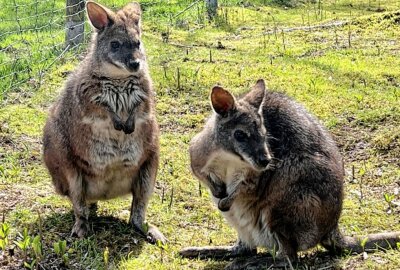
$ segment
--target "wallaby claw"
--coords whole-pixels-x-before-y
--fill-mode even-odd
[[[114,120],[116,121],[113,121],[113,125],[115,129],[119,131],[124,130],[124,123],[123,125],[122,121],[118,120]]]
[[[124,133],[126,134],[130,134],[134,132],[135,128],[135,122],[134,111],[131,111],[124,125]]]
[[[143,228],[140,227],[135,224],[132,224],[134,228],[135,231],[148,242],[152,244],[156,244],[158,240],[159,241],[164,245],[166,244],[168,240],[167,239],[158,229],[158,228],[152,225],[148,224],[148,229],[146,233]]]
[[[77,237],[81,239],[85,237],[87,234],[89,230],[89,224],[87,220],[77,219],[79,220],[76,220],[71,233],[71,237]]]
[[[209,177],[209,187],[211,192],[213,196],[219,199],[220,199],[224,198],[228,196],[225,183],[221,181],[219,177],[213,173],[210,173],[208,177]]]
[[[168,242],[168,240],[158,229],[158,228],[152,225],[149,225],[149,228],[147,234],[147,240],[149,243],[156,244],[159,240],[163,246],[164,245]]]
[[[132,123],[133,124],[128,123],[128,120],[127,123],[125,123],[123,130],[125,134],[130,134],[134,132],[135,128],[134,124]]]
[[[233,200],[230,199],[230,197],[225,197],[221,199],[220,200],[218,203],[218,209],[223,212],[226,212],[230,210],[230,208],[232,205]]]
[[[214,197],[219,198],[217,199],[222,199],[227,197],[228,195],[226,191],[226,187],[224,183],[223,186],[223,187],[216,189],[215,192],[211,191]]]

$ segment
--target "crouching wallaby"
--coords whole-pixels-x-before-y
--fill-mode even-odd
[[[331,136],[321,124],[300,105],[281,93],[267,91],[263,80],[259,80],[249,93],[238,100],[229,92],[217,86],[212,89],[211,102],[215,112],[208,121],[204,129],[191,140],[190,148],[191,167],[194,175],[210,189],[213,198],[225,218],[237,231],[239,240],[234,247],[190,247],[182,250],[180,254],[185,257],[233,257],[245,254],[254,254],[256,247],[265,247],[272,251],[277,251],[277,256],[296,260],[298,251],[304,251],[320,244],[332,252],[341,252],[346,250],[360,252],[378,247],[384,248],[395,247],[400,240],[400,232],[384,233],[365,236],[369,239],[361,245],[361,238],[343,236],[338,229],[338,221],[342,209],[344,169],[341,156]]]
[[[57,192],[68,197],[72,201],[75,217],[75,223],[72,230],[72,234],[82,238],[89,231],[88,218],[90,205],[96,205],[97,200],[104,200],[127,194],[133,194],[130,222],[136,230],[151,241],[160,240],[166,242],[164,237],[153,225],[146,232],[144,228],[145,214],[149,199],[154,187],[159,158],[159,132],[154,109],[154,92],[146,61],[145,51],[141,42],[141,10],[138,3],[130,3],[116,13],[94,2],[87,2],[87,13],[94,30],[89,52],[78,68],[69,78],[59,99],[52,108],[44,130],[44,160],[51,176]]]

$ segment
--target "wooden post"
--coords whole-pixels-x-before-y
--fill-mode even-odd
[[[209,21],[210,20],[215,19],[213,18],[217,15],[218,1],[219,0],[205,0],[206,2],[206,8],[208,16]]]
[[[81,43],[83,43],[84,39],[84,31],[85,11],[84,13],[85,7],[85,0],[66,0],[66,25],[65,23],[66,29],[65,44],[66,48],[68,46],[72,47]]]

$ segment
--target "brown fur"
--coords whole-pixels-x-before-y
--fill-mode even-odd
[[[158,239],[165,241],[164,236],[152,225],[147,233],[143,231],[145,212],[155,184],[159,157],[159,132],[154,109],[154,92],[147,66],[143,47],[129,44],[137,44],[140,38],[140,6],[136,3],[130,4],[116,13],[91,1],[87,5],[90,20],[96,28],[89,53],[77,69],[68,79],[60,97],[51,110],[44,129],[44,161],[50,173],[57,192],[68,197],[73,205],[75,216],[75,223],[72,233],[80,237],[85,236],[89,228],[88,223],[89,205],[99,200],[109,199],[127,194],[133,195],[130,221],[134,228],[143,234],[148,234],[149,240],[154,241]],[[126,46],[126,59],[120,57],[120,53],[110,53],[110,41],[121,40],[121,47]],[[133,61],[140,61],[139,68],[128,66]],[[115,124],[122,124],[121,128],[117,128]]]
[[[237,100],[229,92],[218,86],[215,99],[214,87],[211,101],[215,112],[208,121],[203,131],[196,135],[190,143],[191,168],[195,176],[209,187],[215,202],[228,222],[236,229],[240,240],[236,246],[227,248],[226,253],[229,257],[240,254],[240,250],[246,252],[257,247],[266,247],[271,250],[278,251],[278,257],[287,257],[291,260],[297,259],[297,252],[309,249],[320,243],[329,250],[337,253],[347,250],[355,252],[369,251],[378,244],[381,248],[396,247],[396,242],[400,241],[400,232],[369,235],[364,248],[358,238],[343,236],[339,231],[338,224],[343,202],[343,182],[344,172],[342,159],[336,146],[328,131],[300,105],[282,94],[266,91],[264,82],[260,79],[248,94]],[[180,255],[190,257],[213,257],[214,248],[193,248],[183,249]],[[260,170],[257,161],[260,152],[270,153],[269,161],[279,161],[273,170],[264,169]],[[246,130],[249,134],[246,139],[235,137],[237,130]],[[218,248],[218,256],[223,256],[222,248]],[[267,140],[266,151],[264,144]]]

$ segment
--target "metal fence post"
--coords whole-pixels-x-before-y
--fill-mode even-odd
[[[81,43],[83,43],[84,39],[84,31],[85,11],[84,13],[85,7],[85,0],[66,0],[66,27],[65,46],[72,47]]]
[[[206,0],[206,8],[208,16],[208,19],[211,20],[216,16],[217,12],[218,4],[218,0]]]

